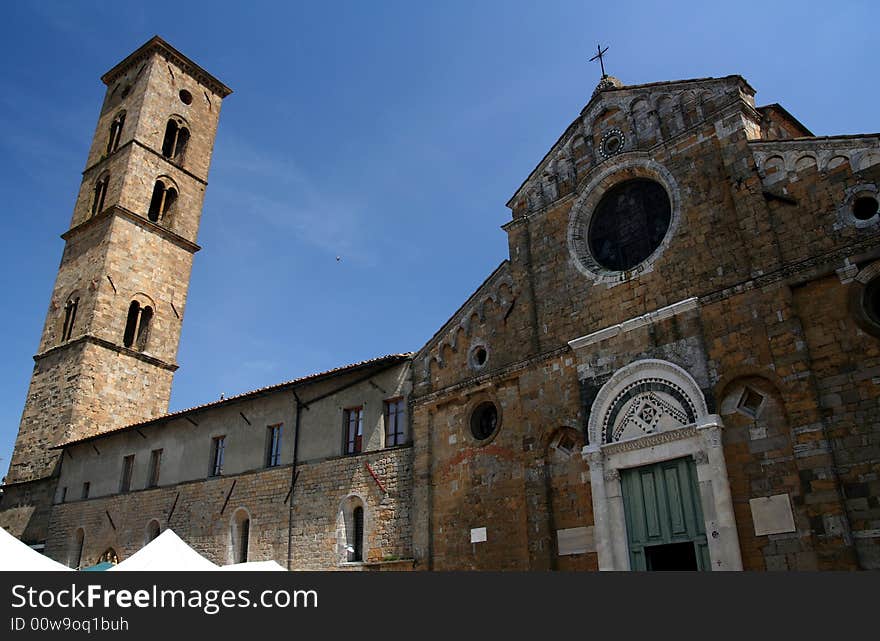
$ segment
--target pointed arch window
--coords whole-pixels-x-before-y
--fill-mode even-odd
[[[79,299],[78,296],[72,295],[66,302],[64,310],[64,320],[62,330],[61,342],[67,342],[71,337],[76,318]]]
[[[133,300],[129,307],[123,340],[124,347],[133,348],[139,351],[145,351],[148,345],[151,322],[154,314],[153,309],[150,305],[141,305],[139,301]]]
[[[121,135],[125,120],[126,112],[122,110],[114,119],[111,124],[106,152],[107,156],[117,150],[121,139]]]
[[[109,179],[109,174],[105,174],[99,178],[94,187],[91,214],[93,216],[99,213],[103,210]]]
[[[148,211],[148,219],[155,223],[165,220],[170,216],[178,196],[178,191],[173,183],[168,178],[160,178],[155,182]]]
[[[182,163],[187,146],[190,134],[185,122],[180,118],[170,118],[167,124],[162,147],[162,155],[168,159],[174,161],[178,164]]]

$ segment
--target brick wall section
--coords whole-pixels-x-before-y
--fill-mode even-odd
[[[41,542],[46,541],[49,534],[48,524],[53,500],[56,488],[56,479],[53,477],[19,484],[5,486],[0,514],[0,524],[7,532],[14,533],[22,540],[28,542]]]
[[[287,565],[289,510],[286,501],[291,479],[290,465],[228,477],[214,478],[102,498],[53,505],[47,555],[67,564],[77,528],[85,529],[83,565],[91,565],[111,546],[123,561],[144,545],[148,522],[157,518],[163,530],[169,527],[196,550],[219,565],[232,562],[231,523],[236,510],[245,509],[250,517],[249,560],[272,560]],[[406,447],[300,465],[294,498],[293,569],[361,569],[364,565],[340,563],[339,512],[345,497],[355,494],[363,499],[365,510],[365,536],[364,549],[366,565],[381,567],[383,560],[396,569],[408,569],[411,564],[397,562],[411,557],[412,448]],[[368,462],[386,490],[384,495],[364,467]]]
[[[433,569],[448,570],[504,569],[509,570],[595,567],[595,553],[556,559],[554,528],[586,526],[593,522],[588,486],[583,485],[587,468],[578,454],[560,461],[548,447],[561,425],[579,434],[583,423],[573,357],[568,354],[535,362],[528,370],[483,375],[473,390],[446,390],[415,401],[413,417],[415,466],[414,524],[414,549],[420,564],[430,563]],[[491,399],[501,411],[501,423],[496,435],[485,443],[477,442],[470,433],[469,416],[475,404]],[[470,529],[487,527],[486,543],[470,543]]]
[[[412,448],[407,447],[333,459],[323,462],[300,466],[294,501],[294,567],[298,569],[323,570],[344,567],[343,539],[344,533],[340,511],[345,498],[354,494],[364,502],[364,560],[369,563],[412,558]],[[384,488],[384,493],[366,468],[367,463]]]
[[[849,299],[850,291],[857,283],[842,284],[836,275],[812,282],[794,291],[794,303],[803,322],[806,347],[810,353],[821,415],[826,425],[859,562],[862,567],[880,569],[880,415],[880,339],[875,335],[869,335],[856,325]],[[839,529],[838,524],[817,513],[818,518],[814,525],[817,535],[823,538],[833,537]],[[826,487],[835,479],[827,474],[806,474],[803,481],[817,488]]]

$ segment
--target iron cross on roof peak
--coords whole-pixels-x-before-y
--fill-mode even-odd
[[[603,80],[607,75],[604,68],[603,56],[608,49],[607,45],[604,49],[599,45],[597,43],[597,54],[589,59],[592,61],[599,60],[602,73]]]

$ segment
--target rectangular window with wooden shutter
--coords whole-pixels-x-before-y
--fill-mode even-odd
[[[363,407],[344,409],[344,420],[346,440],[345,454],[354,454],[362,452],[363,420]]]

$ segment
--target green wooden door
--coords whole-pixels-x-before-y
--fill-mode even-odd
[[[625,510],[631,569],[644,571],[654,569],[711,569],[694,460],[688,457],[621,471],[621,481]],[[679,560],[682,550],[689,559]],[[685,544],[693,544],[693,551]]]

